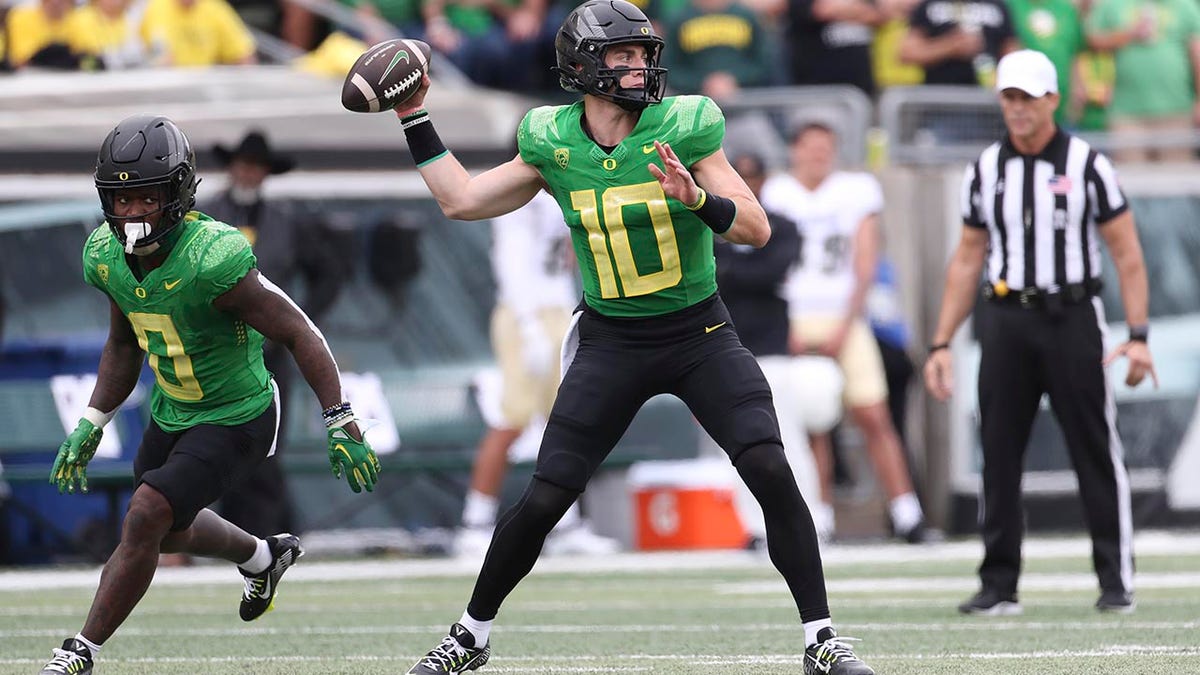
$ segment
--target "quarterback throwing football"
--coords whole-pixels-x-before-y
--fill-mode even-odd
[[[803,621],[805,673],[868,675],[873,673],[833,631],[814,525],[784,456],[770,390],[753,356],[742,346],[716,290],[713,233],[733,242],[762,247],[771,233],[765,213],[723,153],[724,117],[715,104],[701,95],[663,98],[667,71],[658,65],[664,44],[643,12],[625,0],[589,0],[569,13],[556,38],[557,68],[563,88],[584,94],[574,105],[534,108],[518,127],[518,156],[473,178],[442,144],[423,106],[430,79],[396,111],[419,171],[447,217],[462,220],[488,219],[515,210],[544,189],[558,202],[570,231],[584,287],[584,298],[565,337],[563,380],[542,440],[535,473],[519,502],[501,517],[465,613],[441,642],[407,672],[411,675],[457,674],[484,666],[491,653],[489,634],[501,603],[533,566],[548,533],[584,488],[646,400],[659,393],[678,395],[727,454],[764,510],[771,559],[787,581]]]

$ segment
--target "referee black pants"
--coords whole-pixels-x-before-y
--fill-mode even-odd
[[[981,361],[978,382],[983,457],[980,523],[986,553],[978,572],[984,588],[1015,595],[1021,567],[1021,548],[1024,531],[1021,485],[1025,453],[1042,394],[1048,394],[1052,410],[1063,431],[1078,482],[1093,547],[1093,561],[1101,589],[1132,592],[1133,561],[1130,492],[1122,444],[1116,432],[1114,399],[1102,365],[1105,319],[1099,298],[1064,306],[1057,312],[981,300],[978,308]]]

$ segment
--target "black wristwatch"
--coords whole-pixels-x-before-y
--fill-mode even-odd
[[[1129,326],[1129,341],[1135,341],[1144,343],[1148,342],[1149,328],[1148,324],[1143,324],[1141,325],[1133,325]]]

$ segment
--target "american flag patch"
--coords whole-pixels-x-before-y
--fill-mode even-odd
[[[1070,177],[1063,175],[1055,175],[1050,178],[1047,184],[1051,193],[1057,195],[1064,195],[1069,194],[1073,186]]]

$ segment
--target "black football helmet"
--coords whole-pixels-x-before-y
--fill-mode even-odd
[[[614,102],[626,109],[635,111],[661,102],[666,86],[666,69],[658,66],[664,43],[645,14],[636,6],[624,0],[588,0],[570,13],[556,36],[557,70],[561,86],[567,91],[588,93]],[[638,89],[620,88],[620,78],[635,69],[606,67],[604,60],[605,49],[615,44],[643,44],[647,49],[647,66],[640,69],[644,74],[644,86]]]
[[[162,214],[160,220],[147,235],[135,241],[139,248],[162,240],[178,226],[193,206],[198,183],[194,151],[185,135],[174,122],[163,116],[151,114],[138,114],[121,121],[106,137],[99,150],[94,178],[105,216],[116,238],[124,245],[126,241],[125,228],[117,226],[130,218],[118,216],[114,211],[115,192],[120,189],[154,186],[159,190],[159,210],[144,215]]]

